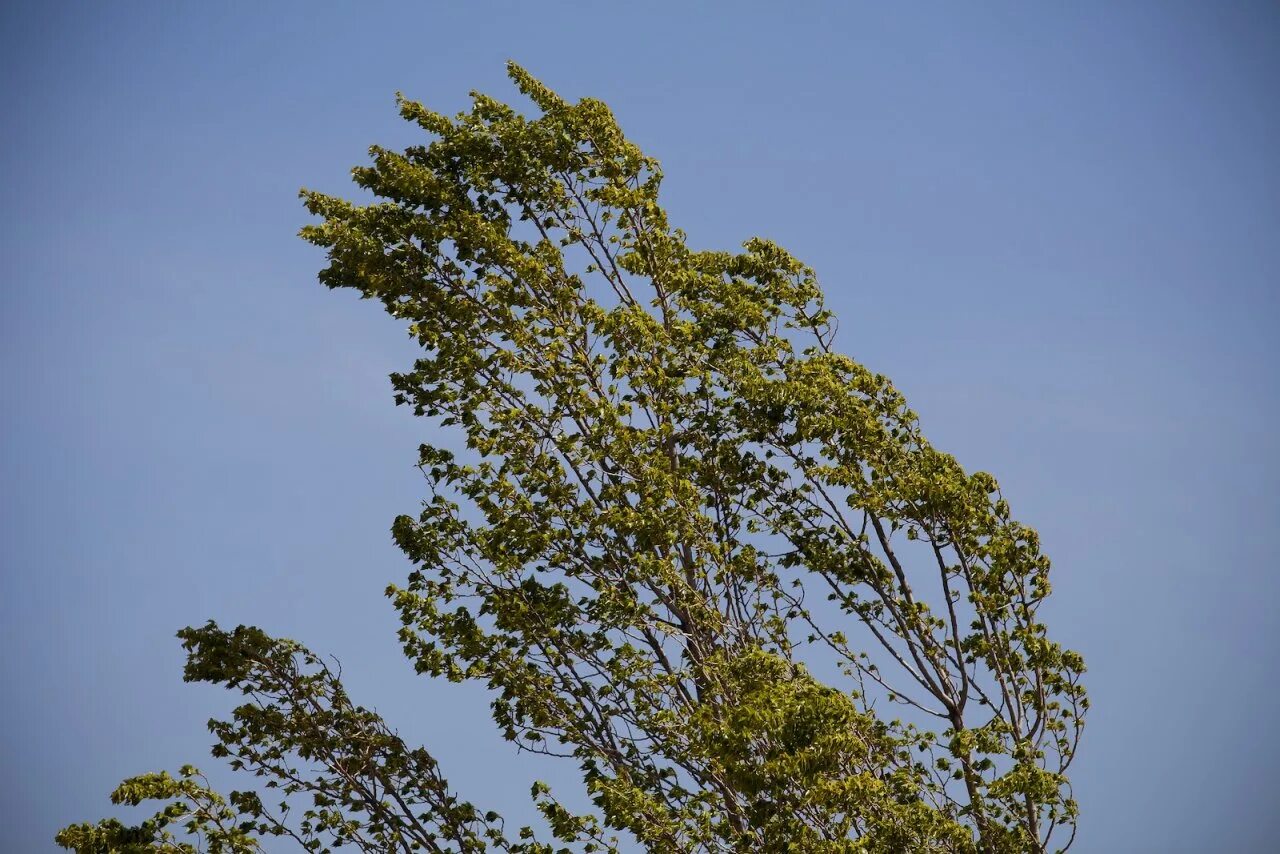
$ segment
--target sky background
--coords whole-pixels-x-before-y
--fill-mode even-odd
[[[0,250],[0,557],[1,561],[0,851],[47,851],[58,826],[111,813],[106,795],[123,776],[192,762],[213,770],[205,719],[229,711],[233,698],[215,687],[183,685],[177,628],[209,619],[258,625],[341,658],[352,694],[432,749],[461,793],[520,822],[531,816],[527,786],[538,776],[569,792],[574,770],[519,757],[492,732],[483,691],[416,678],[394,642],[395,615],[380,591],[409,571],[387,531],[426,491],[411,463],[428,427],[392,403],[387,375],[414,357],[408,338],[377,306],[315,284],[322,254],[293,236],[307,219],[295,196],[301,185],[343,194],[369,143],[400,147],[418,138],[394,113],[395,90],[452,113],[473,89],[514,100],[502,63],[512,57],[566,96],[605,99],[633,139],[663,162],[670,215],[698,247],[730,248],[757,233],[775,239],[816,268],[840,321],[839,348],[896,380],[936,445],[999,477],[1018,517],[1038,528],[1056,569],[1048,620],[1056,639],[1085,653],[1093,708],[1073,776],[1083,813],[1078,852],[1267,851],[1277,833],[1280,578],[1273,544],[1280,507],[1276,325],[1280,310],[1280,5],[1273,3],[739,3],[8,3],[0,14],[3,126]]]

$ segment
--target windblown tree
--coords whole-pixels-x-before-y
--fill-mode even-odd
[[[432,137],[401,152],[375,147],[353,179],[378,200],[365,206],[311,191],[302,196],[317,221],[301,233],[329,254],[321,282],[379,300],[422,346],[422,358],[393,379],[397,400],[436,426],[418,461],[430,490],[419,515],[395,519],[392,536],[415,565],[404,584],[390,587],[405,652],[419,673],[489,686],[495,725],[518,748],[570,759],[580,767],[590,810],[579,815],[534,784],[546,828],[509,830],[498,816],[457,798],[427,750],[406,745],[378,716],[350,701],[333,669],[301,646],[254,629],[186,628],[187,679],[223,684],[246,697],[228,721],[211,721],[216,755],[257,777],[258,788],[219,797],[193,769],[129,779],[112,796],[117,803],[167,802],[138,827],[111,820],[64,829],[58,843],[80,851],[256,851],[272,836],[318,851],[350,843],[366,851],[722,851],[1035,852],[1065,849],[1075,834],[1076,809],[1067,776],[1087,708],[1080,657],[1050,640],[1036,613],[1050,592],[1048,562],[1032,529],[1014,520],[992,476],[969,472],[925,441],[913,412],[886,378],[833,350],[834,326],[812,271],[769,240],[749,239],[738,253],[693,250],[659,205],[659,164],[626,140],[605,104],[587,99],[571,105],[513,64],[509,76],[542,113],[533,120],[484,95],[454,119],[401,99],[400,113]]]

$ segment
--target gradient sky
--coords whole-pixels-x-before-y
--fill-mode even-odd
[[[757,233],[777,240],[817,269],[841,322],[839,347],[897,381],[935,444],[998,476],[1019,517],[1038,528],[1056,569],[1048,620],[1057,639],[1085,653],[1094,707],[1073,775],[1083,812],[1078,852],[1274,851],[1280,654],[1274,613],[1280,592],[1274,545],[1280,501],[1276,324],[1280,316],[1280,6],[1274,3],[676,3],[6,3],[0,14],[4,130],[0,292],[3,701],[0,705],[0,851],[47,851],[59,825],[110,813],[106,795],[122,776],[194,762],[212,770],[204,721],[231,708],[225,691],[183,684],[176,628],[208,619],[255,624],[341,657],[353,695],[432,748],[463,795],[523,821],[535,776],[568,791],[574,770],[517,756],[492,732],[483,691],[417,679],[399,652],[383,587],[408,572],[387,531],[395,514],[413,511],[424,490],[412,463],[427,426],[393,406],[386,375],[413,358],[407,337],[375,306],[315,284],[322,255],[293,236],[306,219],[295,195],[301,185],[342,193],[370,142],[402,146],[417,137],[394,113],[395,90],[452,113],[472,88],[515,99],[502,67],[512,57],[566,96],[604,98],[636,141],[663,162],[670,215],[696,246],[728,248]]]

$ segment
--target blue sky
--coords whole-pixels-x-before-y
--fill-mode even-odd
[[[368,144],[403,145],[416,137],[394,114],[395,90],[449,112],[463,107],[470,88],[513,99],[502,64],[513,57],[566,96],[604,98],[636,141],[663,162],[670,215],[697,246],[728,248],[757,233],[777,240],[816,268],[841,322],[839,348],[895,379],[937,445],[998,476],[1019,517],[1038,528],[1056,567],[1050,622],[1057,637],[1086,655],[1094,707],[1074,776],[1083,811],[1079,852],[1264,851],[1274,842],[1280,642],[1273,615],[1280,588],[1272,543],[1280,513],[1276,320],[1280,317],[1280,6],[1262,3],[731,4],[727,3],[107,4],[5,3],[0,29],[4,122],[0,297],[3,675],[0,851],[48,851],[57,826],[108,813],[107,793],[123,775],[193,762],[212,769],[204,720],[231,705],[220,690],[183,684],[176,628],[208,619],[256,624],[342,658],[352,693],[432,748],[461,792],[520,821],[529,815],[527,786],[537,776],[571,788],[573,771],[517,757],[491,732],[482,691],[417,679],[394,643],[395,617],[380,591],[408,570],[386,533],[395,514],[412,511],[424,491],[411,462],[428,426],[393,406],[386,375],[413,358],[407,338],[377,307],[315,284],[322,256],[293,236],[306,219],[295,195],[301,185],[343,193]]]

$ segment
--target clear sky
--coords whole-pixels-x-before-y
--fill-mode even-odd
[[[212,769],[204,720],[231,707],[224,691],[181,683],[176,628],[207,619],[251,623],[341,657],[353,693],[436,753],[463,794],[518,821],[529,816],[527,786],[537,776],[571,787],[574,771],[516,757],[491,730],[482,691],[418,679],[400,655],[383,587],[408,572],[387,528],[425,492],[411,463],[428,426],[393,406],[386,375],[413,358],[407,337],[375,306],[315,284],[322,255],[297,239],[300,185],[340,193],[371,142],[402,146],[416,136],[394,113],[395,90],[449,112],[463,107],[470,88],[513,99],[502,64],[513,57],[566,96],[604,98],[633,138],[663,162],[670,213],[697,246],[727,248],[756,233],[776,239],[817,269],[841,322],[840,348],[896,380],[937,445],[998,476],[1019,517],[1038,528],[1055,563],[1054,635],[1085,654],[1094,706],[1074,775],[1083,810],[1079,852],[1266,851],[1276,843],[1279,575],[1273,542],[1280,517],[1278,336],[1280,297],[1280,5],[1230,2],[933,3],[71,3],[7,2],[0,14],[3,120],[0,258],[2,661],[0,851],[48,851],[57,826],[109,813],[106,793],[125,775],[193,762]]]

